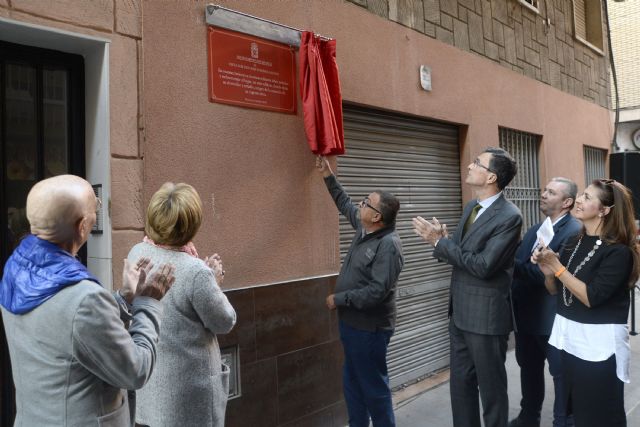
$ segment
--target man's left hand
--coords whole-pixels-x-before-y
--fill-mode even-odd
[[[336,309],[335,300],[335,296],[336,295],[332,294],[326,297],[326,304],[329,310],[334,310]]]

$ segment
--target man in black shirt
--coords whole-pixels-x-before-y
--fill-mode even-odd
[[[398,199],[390,193],[376,190],[355,206],[334,175],[325,157],[317,157],[315,166],[323,176],[328,190],[339,210],[349,221],[356,233],[341,268],[334,294],[329,295],[326,300],[327,308],[338,310],[340,334],[345,356],[343,376],[343,389],[348,411],[350,427],[368,427],[370,417],[375,427],[385,427],[396,426],[389,387],[386,358],[387,348],[395,326],[396,311],[395,302],[395,289],[404,261],[400,239],[395,229],[395,221],[400,205]]]

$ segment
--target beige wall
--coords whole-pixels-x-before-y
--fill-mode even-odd
[[[113,259],[119,260],[143,234],[145,201],[166,180],[192,182],[205,199],[207,216],[196,242],[202,253],[221,252],[228,267],[227,288],[242,287],[335,273],[339,266],[337,214],[313,168],[313,158],[306,146],[300,112],[295,116],[209,103],[207,96],[205,1],[152,1],[46,2],[15,0],[0,2],[0,16],[110,39],[110,111],[113,248]],[[582,182],[582,143],[607,149],[611,127],[607,110],[480,57],[368,12],[355,4],[338,1],[245,1],[225,1],[223,5],[299,28],[310,29],[336,38],[344,100],[466,126],[461,146],[461,174],[468,163],[485,145],[498,145],[498,125],[543,135],[541,155],[542,180],[554,175],[565,175]],[[433,69],[433,92],[419,90],[418,67],[423,63]],[[120,262],[114,262],[114,278],[120,276]],[[467,188],[462,189],[466,201],[471,195]]]
[[[204,2],[149,2],[144,4],[144,82],[146,130],[145,163],[145,201],[165,180],[186,181],[195,185],[206,200],[208,214],[203,229],[196,241],[205,253],[220,251],[231,273],[225,286],[234,287],[268,283],[336,272],[339,268],[337,219],[335,210],[313,168],[313,158],[305,144],[301,112],[294,116],[208,103]],[[464,51],[377,16],[353,4],[335,1],[289,1],[228,1],[221,4],[251,14],[336,38],[344,100],[469,126],[462,144],[461,172],[485,145],[498,145],[498,125],[543,135],[541,179],[562,174],[583,183],[582,144],[608,149],[611,127],[607,110]],[[419,90],[418,69],[421,63],[433,69],[433,92]],[[472,196],[467,188],[463,189],[465,201]],[[215,215],[211,211],[211,199],[215,197]]]
[[[375,14],[413,29],[430,37],[476,54],[514,71],[605,107],[608,106],[608,84],[607,49],[604,37],[589,38],[593,44],[585,44],[574,36],[574,0],[537,1],[537,10],[520,0],[349,0]],[[601,34],[606,34],[604,20],[600,20]],[[589,5],[600,6],[600,0],[589,0]],[[599,24],[590,20],[589,27]],[[602,47],[594,49],[594,44]]]

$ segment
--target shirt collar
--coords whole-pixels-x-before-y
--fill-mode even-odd
[[[565,214],[556,219],[552,224],[552,226],[554,226],[559,222],[566,216],[569,214],[567,213],[565,213]]]
[[[502,191],[498,193],[481,201],[478,200],[478,202],[481,206],[482,209],[485,209],[492,205],[502,194]]]

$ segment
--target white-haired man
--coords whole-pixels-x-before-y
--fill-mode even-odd
[[[131,426],[133,415],[126,390],[134,390],[143,386],[150,377],[155,360],[160,317],[162,309],[160,301],[173,282],[173,266],[163,265],[145,282],[152,265],[149,259],[141,259],[134,265],[125,264],[122,293],[113,294],[102,287],[92,274],[76,258],[77,252],[85,243],[96,220],[96,212],[99,202],[88,182],[76,175],[61,175],[38,182],[29,192],[26,209],[32,233],[23,239],[7,261],[0,289],[0,305],[11,358],[17,409],[15,426]],[[125,320],[132,321],[128,331],[125,327]],[[131,301],[131,312],[127,309]]]

